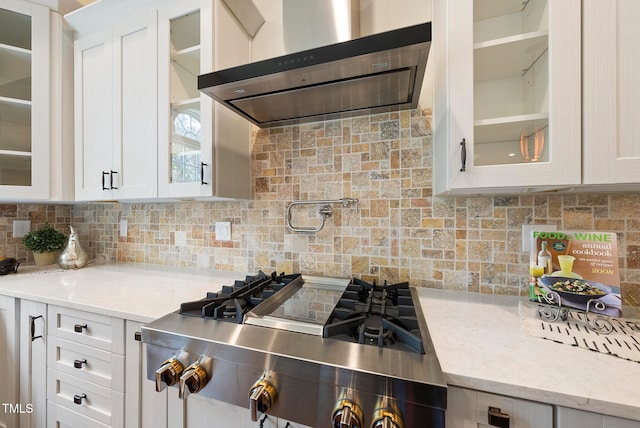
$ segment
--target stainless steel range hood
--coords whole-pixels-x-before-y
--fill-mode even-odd
[[[429,22],[295,53],[198,76],[198,89],[235,111],[260,127],[277,126],[387,111],[391,109],[408,109],[417,107],[431,42],[431,23]]]

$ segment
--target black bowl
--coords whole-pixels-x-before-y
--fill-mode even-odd
[[[609,286],[593,281],[588,280],[557,276],[543,276],[537,280],[544,285],[547,290],[557,293],[561,297],[576,302],[585,304],[592,299],[599,299],[609,294],[613,291]],[[585,291],[579,292],[575,292],[567,290],[558,289],[556,283],[569,283],[569,284],[584,288]],[[588,290],[596,290],[596,294],[588,294]]]
[[[17,259],[13,258],[6,258],[2,260],[0,260],[0,275],[5,275],[11,273],[17,273],[18,267],[20,263]]]

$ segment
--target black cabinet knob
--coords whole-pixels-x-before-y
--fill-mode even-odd
[[[84,329],[87,329],[87,324],[75,324],[74,327],[74,331],[78,333],[82,333]]]
[[[78,405],[80,405],[82,404],[82,400],[87,398],[87,395],[84,393],[80,394],[82,395],[74,395],[74,403]]]
[[[74,361],[74,368],[79,369],[81,369],[83,365],[87,363],[87,361],[86,359],[82,359],[82,360],[77,359],[75,360]]]

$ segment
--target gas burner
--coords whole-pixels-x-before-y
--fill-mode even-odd
[[[380,346],[388,346],[393,345],[396,341],[392,332],[383,326],[383,320],[381,316],[377,315],[370,315],[365,320],[356,330],[358,343]]]

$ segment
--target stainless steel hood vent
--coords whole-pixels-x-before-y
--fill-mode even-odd
[[[408,109],[417,107],[431,42],[431,24],[430,22],[346,41],[198,76],[198,89],[230,108],[260,127],[269,127],[388,111],[392,109]]]

